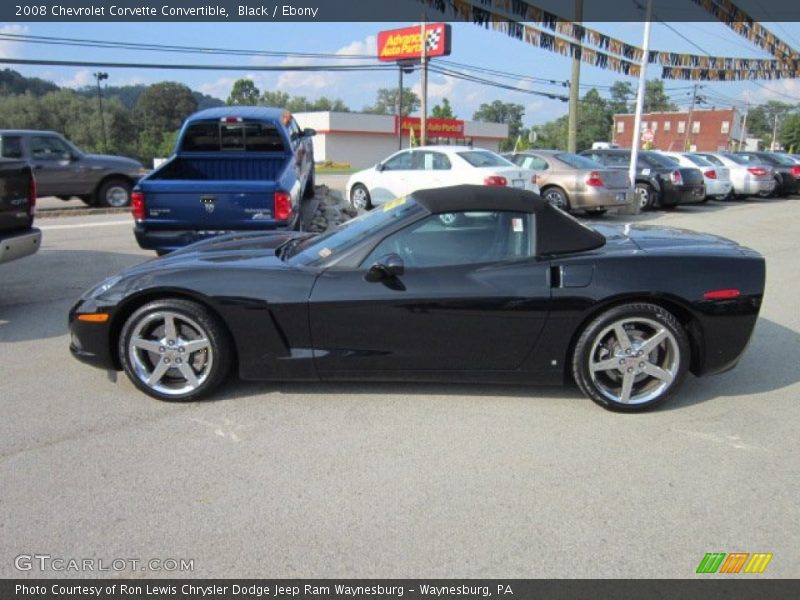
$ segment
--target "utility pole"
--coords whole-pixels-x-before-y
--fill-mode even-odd
[[[698,84],[694,83],[692,100],[688,116],[688,120],[687,127],[685,134],[684,147],[684,151],[689,151],[690,147],[691,137],[692,119],[695,106],[697,99]]]
[[[397,118],[397,134],[398,150],[402,149],[402,129],[403,87],[403,67],[398,61],[399,83],[398,90],[396,120]]]
[[[777,110],[774,117],[774,124],[770,149],[771,152],[774,152],[776,148],[776,140],[778,121],[778,115]]]
[[[747,119],[749,111],[749,103],[746,103],[745,108],[745,112],[742,124],[737,150],[741,152],[743,142],[745,138],[746,134],[746,129]]]
[[[427,64],[427,47],[426,24],[426,17],[423,12],[423,19],[420,26],[421,34],[421,88],[421,117],[420,146],[427,145],[427,75],[428,71]]]
[[[569,103],[568,130],[568,152],[575,153],[577,148],[577,126],[579,95],[580,72],[581,62],[580,55],[576,53],[572,58],[572,68],[570,84]],[[582,16],[583,0],[575,0],[575,23],[580,25],[582,21]],[[578,52],[582,52],[582,47],[581,45]]]
[[[628,172],[629,178],[630,192],[634,199],[632,210],[636,213],[640,212],[641,206],[635,190],[635,182],[637,170],[637,165],[639,149],[639,141],[646,80],[646,72],[648,64],[653,0],[647,0],[644,27],[643,42],[642,47],[643,51],[638,86],[634,119],[634,126],[632,134],[631,153],[631,159]]]
[[[102,95],[100,82],[109,78],[108,73],[102,72],[96,72],[92,74],[95,77],[97,85],[97,92],[101,125],[103,146],[103,151],[107,152],[106,128],[105,128],[103,107],[102,100]]]

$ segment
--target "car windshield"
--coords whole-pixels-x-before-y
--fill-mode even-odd
[[[457,154],[471,165],[475,167],[504,167],[515,166],[514,164],[500,156],[488,151],[475,150],[471,151],[457,152]]]
[[[713,155],[702,155],[702,157],[714,165],[719,166],[724,166],[724,164],[720,159]]]
[[[794,160],[793,160],[787,156],[777,154],[769,155],[769,158],[774,161],[775,164],[782,166],[792,166],[796,164]]]
[[[648,161],[655,166],[658,166],[670,168],[674,167],[678,161],[668,157],[658,154],[651,152],[643,153],[643,157]]]
[[[674,156],[668,155],[664,155],[664,159],[665,158],[673,163],[677,165],[680,164],[679,158]]]
[[[741,155],[730,153],[725,153],[724,156],[740,165],[747,165],[756,163],[760,163],[761,161],[750,156],[746,155]]]
[[[689,154],[683,154],[686,158],[696,165],[705,167],[714,165],[711,162],[705,158],[697,155]]]
[[[556,159],[576,169],[602,169],[603,165],[590,158],[570,153],[559,153],[554,155]]]
[[[386,228],[411,215],[424,209],[410,197],[400,197],[380,206],[353,219],[328,232],[318,235],[299,239],[294,246],[282,253],[281,258],[306,265],[317,263],[338,256],[359,242],[381,230]]]

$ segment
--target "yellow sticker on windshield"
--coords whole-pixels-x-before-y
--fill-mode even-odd
[[[406,197],[399,197],[383,205],[383,212],[387,212],[399,206],[403,205],[407,201]]]

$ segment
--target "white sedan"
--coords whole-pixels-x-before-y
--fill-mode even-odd
[[[369,209],[420,189],[435,188],[461,184],[473,184],[515,187],[539,193],[534,171],[517,166],[494,152],[484,149],[465,146],[444,145],[440,146],[427,146],[399,151],[372,167],[355,173],[349,178],[346,188],[347,198],[355,209]]]

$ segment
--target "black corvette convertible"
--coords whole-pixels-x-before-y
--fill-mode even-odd
[[[287,232],[230,234],[209,239],[127,270],[87,291],[70,311],[71,351],[79,360],[110,370],[123,370],[140,390],[162,400],[191,400],[213,391],[235,367],[240,377],[253,380],[347,380],[440,381],[554,384],[572,378],[588,397],[607,408],[636,411],[653,406],[671,396],[689,370],[698,376],[730,370],[744,351],[756,323],[765,285],[765,261],[758,253],[724,238],[681,230],[630,225],[589,228],[529,192],[507,188],[458,186],[418,192],[391,202],[322,235]]]

